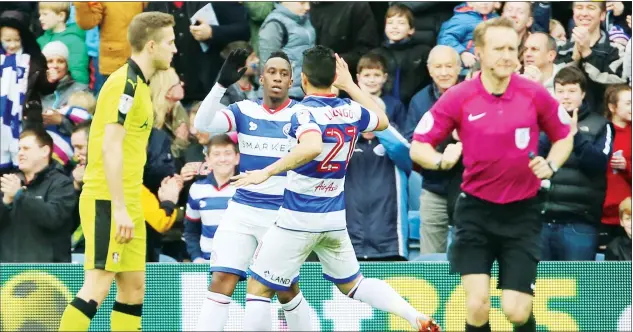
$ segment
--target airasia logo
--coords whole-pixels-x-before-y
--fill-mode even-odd
[[[338,188],[338,186],[334,185],[334,182],[330,182],[327,184],[326,185],[325,180],[323,180],[315,187],[314,191],[317,192],[322,192],[326,193],[329,192],[333,192],[337,190]]]

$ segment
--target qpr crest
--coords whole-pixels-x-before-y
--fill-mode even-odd
[[[283,134],[287,137],[290,138],[289,132],[290,132],[291,125],[292,124],[288,123],[284,125],[282,129]]]

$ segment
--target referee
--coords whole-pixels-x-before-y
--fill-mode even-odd
[[[575,126],[574,119],[553,99],[545,88],[514,73],[518,60],[518,37],[509,18],[497,18],[480,23],[474,31],[475,50],[481,64],[481,76],[450,88],[421,119],[415,131],[410,153],[413,160],[424,168],[432,170],[447,170],[453,167],[463,151],[464,174],[461,193],[454,208],[455,236],[448,254],[452,273],[459,273],[466,293],[466,332],[492,331],[488,322],[490,309],[489,290],[491,268],[496,259],[499,264],[498,288],[502,290],[502,310],[517,331],[536,331],[536,323],[532,311],[532,302],[540,253],[540,233],[542,224],[539,218],[540,206],[537,194],[542,179],[549,179],[567,159],[573,147],[573,137],[570,133],[570,125]],[[540,131],[545,132],[553,144],[547,159],[536,157]],[[462,142],[448,147],[443,154],[436,152],[434,147],[448,137],[455,128]]]

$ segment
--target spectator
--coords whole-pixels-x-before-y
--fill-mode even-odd
[[[430,49],[427,45],[422,44],[418,41],[411,38],[415,31],[413,19],[413,15],[409,8],[403,5],[392,5],[388,10],[385,17],[385,32],[386,40],[382,47],[378,48],[374,52],[380,54],[385,58],[387,65],[386,70],[388,74],[387,81],[383,90],[384,94],[392,96],[407,105],[413,95],[429,82],[427,71],[424,65],[429,53]]]
[[[183,187],[183,180],[178,176],[167,177],[162,180],[160,188],[156,196],[145,186],[142,187],[142,202],[145,220],[146,220],[146,234],[147,238],[146,257],[146,262],[159,262],[162,244],[162,235],[171,229],[175,222],[182,219],[182,210],[177,208],[178,198]]]
[[[367,2],[363,2],[347,1],[348,2],[314,2],[311,7],[310,18],[312,25],[315,29],[317,38],[316,44],[325,46],[331,49],[344,59],[348,65],[353,78],[355,77],[357,64],[360,58],[371,50],[379,46],[380,42],[379,36],[376,33],[376,23],[371,8]]]
[[[246,8],[248,12],[249,23],[250,29],[250,40],[249,44],[253,47],[255,53],[259,55],[259,34],[260,28],[262,24],[268,15],[273,11],[276,2],[262,1],[247,1],[243,3]]]
[[[189,123],[190,139],[191,143],[185,151],[183,155],[183,165],[192,162],[203,162],[205,159],[204,146],[207,146],[209,143],[210,137],[209,133],[199,131],[195,128],[194,124],[194,120],[201,103],[196,103],[198,104],[193,105],[189,114]],[[185,179],[185,181],[189,181],[190,179]]]
[[[42,50],[43,54],[46,58],[48,68],[46,72],[48,81],[57,85],[54,93],[42,97],[42,106],[43,110],[57,110],[68,104],[69,98],[72,94],[78,91],[88,91],[88,85],[80,82],[76,81],[69,67],[69,51],[66,45],[60,41],[54,41],[46,44]]]
[[[72,218],[71,214],[76,203],[76,196],[71,179],[66,176],[51,163],[51,156],[53,149],[53,140],[42,128],[23,131],[20,136],[18,157],[20,171],[16,174],[5,174],[0,180],[0,188],[2,199],[0,206],[0,261],[7,263],[41,263],[70,262],[70,237],[72,230]]]
[[[80,83],[88,85],[89,81],[89,77],[88,70],[89,62],[85,40],[85,31],[82,30],[74,23],[67,24],[70,11],[70,2],[41,2],[39,5],[40,21],[44,34],[37,39],[38,43],[43,50],[48,43],[56,41],[62,42],[67,48],[68,71],[74,80]]]
[[[573,17],[576,27],[573,28],[571,41],[559,48],[557,62],[567,64],[573,62],[577,62],[588,77],[587,98],[590,109],[601,114],[605,89],[609,84],[626,83],[622,65],[622,55],[619,49],[610,45],[608,35],[600,29],[600,24],[605,18],[606,4],[602,2],[573,2]]]
[[[290,60],[292,67],[292,75],[293,83],[289,91],[289,96],[294,99],[299,100],[303,98],[304,94],[301,85],[301,71],[303,60],[303,52],[311,47],[315,46],[316,38],[315,30],[310,21],[308,14],[310,10],[310,2],[282,2],[275,5],[275,9],[270,13],[261,26],[259,33],[259,50],[260,68],[264,68],[265,63],[273,52],[281,50],[287,54]],[[260,90],[260,97],[264,92]]]
[[[586,79],[581,70],[575,67],[567,67],[560,70],[555,79],[555,96],[563,108],[572,115],[571,131],[574,136],[574,147],[567,161],[558,169],[550,165],[555,174],[549,181],[543,180],[541,187],[548,191],[545,205],[541,213],[542,219],[545,223],[541,235],[543,260],[594,260],[598,247],[600,220],[602,216],[602,206],[605,199],[607,186],[606,173],[609,159],[612,152],[614,132],[612,124],[605,118],[589,108],[583,101],[587,87]],[[549,152],[551,144],[543,133],[539,143],[539,155],[546,156]]]
[[[174,15],[175,21],[176,47],[178,51],[174,57],[172,64],[185,87],[185,92],[182,103],[187,107],[196,101],[202,101],[213,85],[223,62],[220,53],[229,43],[236,41],[247,41],[250,37],[250,31],[247,10],[241,2],[226,2],[220,1],[212,2],[168,1],[163,2],[155,1],[148,4],[147,11],[158,11]],[[216,22],[206,22],[200,18],[196,21],[192,21],[193,16],[207,6],[215,14]]]
[[[557,20],[553,19],[550,20],[549,30],[549,34],[555,39],[557,46],[561,46],[567,43],[567,37],[565,29],[561,23]]]
[[[435,47],[437,38],[439,34],[441,25],[452,16],[454,7],[460,2],[417,1],[394,1],[390,4],[401,4],[407,6],[412,11],[414,18],[414,24],[415,32],[411,38],[430,48]]]
[[[455,7],[453,16],[443,24],[438,37],[438,44],[453,47],[460,55],[461,60],[464,67],[469,68],[474,65],[477,60],[474,52],[473,33],[477,25],[484,21],[499,16],[494,11],[493,2],[467,2]]]
[[[232,85],[228,87],[220,102],[224,105],[229,105],[244,100],[252,100],[254,101],[258,99],[255,84],[258,74],[259,59],[254,52],[252,47],[245,41],[237,41],[231,43],[222,51],[221,56],[225,60],[232,51],[236,49],[244,49],[250,54],[246,60],[245,65],[247,69],[240,79]]]
[[[504,3],[502,12],[502,16],[510,18],[514,23],[514,27],[519,37],[520,43],[519,48],[519,59],[523,59],[524,44],[530,33],[530,30],[534,22],[533,11],[533,6],[532,2],[526,1],[513,2],[512,0]]]
[[[531,79],[540,83],[554,96],[554,78],[560,69],[565,66],[562,64],[554,64],[557,53],[557,48],[555,39],[546,33],[541,32],[537,32],[529,35],[524,43],[523,62],[524,75]]]
[[[411,169],[411,160],[408,154],[409,150],[409,144],[392,126],[385,131],[373,133],[363,133],[356,143],[344,183],[347,227],[354,249],[359,260],[375,260],[396,261],[408,259],[408,226],[407,179]]]
[[[391,95],[387,95],[383,94],[383,88],[388,78],[387,69],[387,64],[385,59],[382,55],[375,53],[370,53],[361,57],[358,63],[357,70],[357,81],[359,86],[363,91],[381,99],[385,105],[387,115],[395,129],[401,132],[404,128],[406,117],[406,109],[402,102],[397,98]]]
[[[632,259],[631,225],[631,198],[628,197],[619,204],[619,214],[620,224],[625,234],[617,237],[608,245],[605,254],[605,260],[610,261],[631,261]]]
[[[628,83],[630,87],[632,82],[631,78],[632,64],[631,66],[632,59],[631,44],[632,40],[629,40],[629,41],[625,49],[624,61],[623,68],[623,76],[624,78]]]
[[[447,243],[449,228],[448,188],[451,180],[461,173],[461,161],[456,166],[448,170],[432,170],[422,169],[421,174],[424,180],[422,184],[422,192],[420,196],[420,254],[447,253]],[[404,136],[411,140],[415,128],[423,117],[432,107],[444,92],[458,83],[458,78],[461,67],[460,58],[456,50],[444,45],[438,45],[432,49],[429,55],[427,66],[433,82],[418,93],[412,98],[407,116],[407,129]],[[453,137],[449,137],[435,148],[438,152],[443,153],[447,146],[457,142]],[[462,182],[457,180],[458,185]]]
[[[76,24],[83,30],[90,30],[98,26],[100,42],[98,70],[103,76],[104,83],[110,74],[125,64],[131,53],[130,45],[129,45],[126,32],[133,17],[142,12],[147,2],[73,2],[76,12]]]
[[[172,140],[170,136],[167,132],[153,127],[151,131],[147,147],[147,157],[143,175],[143,185],[149,189],[153,193],[157,195],[163,179],[167,177],[172,176],[178,172],[178,166],[180,166],[173,157],[171,152],[172,144]]]
[[[96,98],[90,92],[86,91],[77,91],[69,96],[67,105],[69,105],[75,108],[79,108],[84,110],[92,116],[95,112],[96,108]],[[75,119],[74,123],[82,122],[78,120],[80,119]]]
[[[172,140],[171,149],[171,153],[174,158],[178,159],[184,151],[189,146],[189,135],[187,111],[180,102],[184,96],[183,85],[174,69],[171,68],[167,70],[157,72],[152,78],[150,85],[152,96],[152,102],[154,109],[154,127],[168,133]]]
[[[184,236],[190,257],[194,263],[208,262],[211,258],[214,235],[231,198],[235,192],[235,188],[229,183],[229,178],[237,173],[236,167],[239,163],[240,158],[238,148],[228,135],[222,134],[212,137],[207,148],[206,162],[212,170],[210,174],[194,183],[191,187],[187,204]]]
[[[75,127],[71,136],[71,144],[74,152],[73,159],[74,168],[71,174],[75,191],[77,197],[80,197],[83,185],[83,179],[87,162],[88,140],[91,122],[91,120],[88,120],[79,124]],[[85,249],[85,240],[83,235],[83,231],[81,227],[78,204],[73,209],[73,213],[72,215],[73,221],[72,225],[73,233],[71,237],[71,248],[73,253],[84,253]]]
[[[0,175],[18,165],[17,157],[19,136],[21,130],[42,126],[42,117],[41,96],[51,93],[55,88],[54,84],[50,84],[46,77],[46,60],[42,54],[34,36],[29,29],[22,12],[12,11],[7,11],[0,14],[0,69],[2,73],[0,77],[1,86],[0,93],[0,118],[2,119],[0,127]]]
[[[630,15],[631,17],[631,2],[613,1],[607,1],[606,4],[607,15],[609,15],[608,20],[608,24],[606,25],[606,29],[609,33],[612,42],[618,42],[614,39],[625,39],[623,46],[626,45],[631,36]]]
[[[627,197],[631,194],[632,186],[631,187],[632,171],[631,173],[632,153],[631,108],[631,88],[627,85],[622,84],[610,86],[607,90],[606,95],[606,116],[613,124],[615,132],[615,137],[613,145],[614,151],[606,172],[607,182],[607,191],[603,209],[602,222],[603,226],[601,244],[603,246],[607,244],[621,233],[620,221],[619,204]]]

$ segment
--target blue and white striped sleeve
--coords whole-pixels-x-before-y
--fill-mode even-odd
[[[299,142],[301,135],[302,135],[308,132],[316,132],[320,133],[322,132],[313,115],[308,108],[300,108],[292,115],[291,120],[291,125],[289,133],[290,136],[297,139]]]
[[[360,113],[360,119],[358,123],[359,128],[358,128],[360,132],[374,132],[379,125],[379,119],[377,115],[373,112],[365,108],[360,104],[354,101],[350,101],[350,104],[353,110]]]

